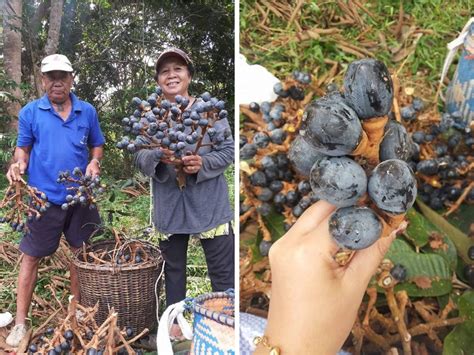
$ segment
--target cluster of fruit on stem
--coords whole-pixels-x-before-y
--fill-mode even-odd
[[[29,345],[28,354],[45,354],[52,355],[69,354],[92,355],[115,354],[141,354],[143,351],[134,349],[130,346],[139,339],[148,333],[148,329],[144,329],[140,334],[134,334],[132,327],[125,327],[121,330],[117,325],[117,319],[118,315],[113,308],[109,311],[109,316],[102,324],[98,325],[95,320],[94,317],[98,310],[98,304],[92,308],[87,308],[80,305],[73,299],[69,305],[67,315],[60,325],[55,328],[51,327],[47,328],[45,332],[32,340]]]
[[[93,177],[88,175],[84,175],[79,167],[73,169],[72,173],[67,170],[59,173],[57,182],[69,186],[66,188],[73,193],[66,195],[66,202],[61,205],[61,209],[65,210],[76,205],[87,206],[91,209],[96,208],[97,199],[98,195],[103,194],[105,191],[106,185],[100,183],[100,177],[98,176]]]
[[[439,210],[445,207],[450,207],[446,214],[450,214],[463,203],[474,204],[474,126],[474,122],[469,123],[463,119],[461,112],[443,113],[439,115],[434,115],[430,112],[423,113],[424,103],[419,98],[414,98],[411,103],[401,108],[400,112],[413,141],[417,144],[417,150],[409,164],[416,173],[419,184],[419,195],[422,201],[426,203],[435,210]]]
[[[292,216],[286,213],[286,217],[297,217],[312,203],[322,198],[339,208],[330,217],[329,232],[342,250],[354,250],[368,247],[380,237],[394,230],[404,218],[404,214],[414,203],[417,192],[415,175],[406,161],[410,159],[416,147],[402,125],[387,116],[392,107],[393,93],[392,80],[384,64],[374,59],[363,59],[350,64],[344,78],[344,92],[332,88],[331,92],[307,105],[302,115],[296,115],[296,124],[301,116],[301,123],[295,127],[300,131],[293,137],[287,137],[290,144],[287,156],[294,170],[301,179],[301,190],[305,190],[307,194],[298,204],[288,204],[289,192],[283,181],[280,191],[274,190],[275,181],[269,181],[267,171],[273,162],[268,158],[253,165],[261,168],[256,171],[249,170],[246,196],[250,189],[261,202],[254,205],[259,213],[269,213],[271,208],[262,208],[263,203],[271,201],[278,206],[284,204],[292,209]],[[244,159],[253,159],[265,140],[257,137],[267,135],[271,138],[272,133],[257,132],[254,136],[255,153],[248,142],[244,142],[242,149]],[[265,255],[271,245],[271,236],[265,234],[260,249]],[[277,116],[254,110],[254,121],[268,116],[273,124]],[[291,108],[293,104],[290,100],[285,106],[277,102],[268,111],[273,112],[276,107]],[[286,116],[287,121],[280,124],[286,132],[293,133],[295,128],[289,130],[288,119],[292,117]],[[272,142],[284,146],[284,142]],[[307,190],[308,182],[312,192]],[[247,198],[244,203],[253,200]]]
[[[39,220],[48,207],[50,207],[46,194],[33,187],[27,185],[27,184],[21,177],[20,180],[16,181],[7,188],[4,198],[0,203],[0,209],[7,208],[8,210],[4,215],[0,217],[0,223],[9,223],[9,224],[13,231],[23,232],[28,230],[24,219],[30,221],[35,220]]]
[[[163,97],[161,88],[157,87],[155,92],[145,100],[136,97],[131,101],[135,109],[132,115],[121,120],[125,133],[135,137],[123,136],[117,144],[118,148],[127,150],[132,153],[142,149],[155,149],[157,158],[161,158],[162,162],[174,165],[176,169],[178,184],[182,189],[185,185],[185,177],[181,158],[185,155],[197,154],[200,148],[206,146],[218,147],[231,135],[231,131],[226,127],[219,126],[215,122],[227,118],[228,112],[224,109],[225,103],[207,92],[200,95],[190,107],[190,100],[180,95],[174,97],[175,102],[171,102]],[[164,150],[172,151],[172,154],[165,154]],[[204,140],[206,134],[209,139],[205,144]]]

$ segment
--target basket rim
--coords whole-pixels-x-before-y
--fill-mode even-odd
[[[148,269],[159,268],[163,264],[164,260],[161,250],[150,242],[144,240],[136,239],[128,239],[124,242],[128,244],[132,242],[138,242],[144,244],[148,247],[152,248],[154,251],[159,253],[159,256],[157,260],[149,261],[143,263],[135,264],[124,265],[111,263],[105,264],[93,264],[83,261],[79,260],[78,256],[82,254],[83,250],[84,249],[80,248],[74,252],[72,258],[72,262],[77,268],[82,269],[96,271],[112,271],[112,273],[116,273],[117,271],[121,271],[144,270]],[[108,245],[115,244],[115,240],[111,239],[99,241],[86,246],[89,248],[100,245]]]
[[[213,311],[208,309],[201,305],[201,303],[207,300],[218,298],[226,298],[231,300],[234,307],[234,315],[235,313],[234,294],[227,292],[211,292],[199,296],[195,298],[192,307],[194,312],[211,319],[221,324],[229,326],[234,328],[235,324],[235,316],[228,315],[217,311]]]

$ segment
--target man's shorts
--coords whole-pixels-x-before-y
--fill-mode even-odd
[[[59,245],[62,233],[64,233],[66,239],[70,246],[74,248],[78,248],[82,246],[99,226],[101,222],[97,209],[91,209],[87,206],[82,206],[78,205],[68,208],[65,212],[60,206],[52,204],[42,216],[41,219],[28,222],[27,225],[29,232],[24,235],[20,243],[19,249],[24,253],[30,256],[37,257],[43,257],[51,255],[56,251]]]

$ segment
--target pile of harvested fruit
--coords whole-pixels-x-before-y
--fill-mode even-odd
[[[135,108],[133,115],[122,119],[122,124],[126,133],[135,137],[131,139],[127,136],[122,137],[117,144],[118,148],[127,150],[132,153],[142,149],[153,149],[160,148],[170,150],[173,155],[165,155],[164,150],[157,150],[157,154],[162,154],[161,161],[176,166],[178,184],[182,189],[185,185],[185,175],[182,169],[181,157],[185,155],[196,154],[201,147],[214,146],[217,150],[221,143],[231,136],[231,132],[227,125],[220,124],[218,120],[227,119],[228,113],[224,108],[226,104],[206,91],[188,108],[190,102],[188,98],[179,95],[175,96],[175,102],[171,102],[163,97],[161,89],[158,85],[155,92],[145,100],[136,97],[131,101]]]
[[[50,204],[47,200],[46,194],[33,187],[27,185],[27,183],[22,179],[15,182],[7,188],[3,199],[0,203],[0,209],[9,209],[4,215],[0,217],[0,223],[9,223],[12,230],[20,232],[26,231],[26,219],[30,221],[34,219],[38,220],[50,205]]]
[[[120,330],[117,324],[117,314],[112,307],[107,318],[102,324],[97,324],[94,317],[98,309],[97,305],[92,308],[83,307],[73,300],[69,304],[67,316],[60,325],[55,328],[37,329],[30,342],[28,348],[29,354],[46,354],[50,355],[71,354],[96,355],[105,354],[140,354],[142,350],[136,350],[131,347],[133,343],[148,333],[148,329],[144,329],[141,333],[135,335],[130,327],[126,327]]]
[[[100,177],[98,176],[93,177],[88,175],[84,175],[79,167],[75,167],[72,172],[68,171],[60,172],[57,181],[58,183],[66,185],[68,190],[69,190],[73,193],[66,195],[66,202],[61,205],[62,210],[67,210],[68,208],[76,205],[87,206],[92,209],[96,208],[97,199],[98,195],[104,193],[106,185],[100,183]]]
[[[417,192],[415,176],[407,162],[417,149],[404,127],[395,120],[389,120],[388,115],[392,107],[393,95],[392,80],[384,64],[371,58],[350,63],[344,79],[344,93],[335,90],[309,104],[302,114],[298,112],[285,112],[287,106],[297,108],[291,103],[284,105],[277,102],[269,109],[253,110],[253,118],[269,121],[265,131],[251,132],[254,136],[252,144],[245,142],[242,148],[243,158],[250,158],[249,147],[256,146],[254,157],[260,149],[268,150],[262,160],[255,160],[249,164],[249,169],[244,169],[243,188],[244,192],[243,213],[249,215],[254,212],[263,215],[271,211],[270,201],[285,215],[287,224],[291,225],[304,210],[317,200],[323,199],[338,207],[330,218],[329,232],[341,249],[355,250],[368,247],[380,237],[389,233],[401,223],[407,210],[413,205]],[[266,255],[271,245],[271,236],[265,232],[260,247],[261,254]],[[297,173],[296,180],[288,168],[290,164]],[[282,94],[280,85],[274,89],[277,94]],[[287,136],[287,132],[298,132],[294,137]],[[284,173],[279,176],[271,173],[278,170]],[[347,263],[346,259],[337,259],[341,263]],[[287,155],[284,149],[290,144]]]

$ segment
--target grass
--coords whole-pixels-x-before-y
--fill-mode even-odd
[[[357,11],[363,24],[336,25],[328,22],[329,18],[348,17],[347,13],[341,9],[336,1],[304,2],[300,10],[295,12],[294,22],[288,22],[295,9],[288,2],[274,1],[262,3],[248,0],[240,2],[240,26],[241,38],[240,49],[250,62],[263,65],[280,78],[287,77],[294,69],[307,70],[317,77],[329,69],[331,65],[328,60],[335,61],[341,64],[344,72],[348,63],[359,58],[357,56],[341,49],[339,45],[342,41],[349,43],[357,48],[368,50],[377,58],[385,62],[391,71],[400,71],[399,75],[414,81],[423,81],[433,96],[447,51],[446,45],[458,35],[473,12],[472,2],[464,0],[454,2],[445,0],[403,1],[403,19],[401,31],[395,32],[399,23],[400,2],[387,0],[362,2],[371,15],[361,10]],[[301,39],[301,34],[308,30],[322,29],[333,28],[340,30],[340,35],[322,35],[318,38]],[[398,59],[393,51],[401,47],[400,55],[403,51],[410,54],[402,59]],[[421,35],[414,50],[410,50],[417,35]]]

